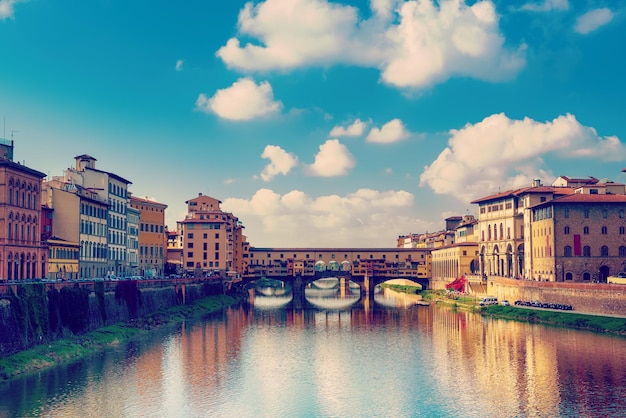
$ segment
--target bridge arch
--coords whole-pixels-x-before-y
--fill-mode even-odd
[[[324,261],[320,260],[315,263],[315,271],[317,272],[321,271],[325,271],[326,269],[326,265]]]

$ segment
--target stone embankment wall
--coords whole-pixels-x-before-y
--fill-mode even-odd
[[[572,305],[574,311],[588,313],[593,313],[601,315],[626,315],[626,285],[620,285],[600,283],[579,283],[545,282],[511,279],[498,277],[488,281],[489,294],[495,296],[500,300],[508,299],[512,304],[515,300],[534,301]]]
[[[160,309],[164,309],[181,304],[191,304],[196,300],[209,295],[222,293],[222,284],[218,283],[213,284],[209,283],[145,286],[136,281],[124,281],[116,283],[93,283],[70,286],[58,286],[41,283],[26,284],[13,286],[0,296],[0,357],[8,355],[67,336],[78,335],[106,326],[147,316]]]

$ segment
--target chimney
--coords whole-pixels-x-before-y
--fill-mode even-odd
[[[539,179],[534,179],[532,182],[532,187],[537,187],[541,186],[541,180]]]

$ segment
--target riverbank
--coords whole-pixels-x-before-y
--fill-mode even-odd
[[[169,324],[179,323],[186,319],[218,311],[227,306],[234,304],[238,300],[232,296],[216,295],[203,298],[190,305],[180,305],[167,309],[159,310],[143,318],[125,323],[113,325],[98,329],[85,334],[59,340],[32,348],[0,359],[0,382],[6,381],[19,375],[47,368],[62,363],[79,359],[97,352],[103,349],[132,339],[155,328]]]
[[[626,337],[626,318],[620,317],[602,316],[590,314],[578,313],[570,311],[558,311],[526,308],[514,306],[505,306],[493,305],[480,309],[481,315],[495,318],[543,324],[589,331],[612,334]]]
[[[626,318],[615,316],[606,316],[570,311],[561,311],[527,308],[515,306],[508,306],[494,305],[483,307],[478,306],[479,299],[468,296],[456,295],[449,299],[444,291],[423,291],[423,300],[430,301],[432,305],[443,306],[480,313],[482,316],[548,325],[622,336],[626,336]]]

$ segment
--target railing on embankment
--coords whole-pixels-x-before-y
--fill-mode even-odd
[[[599,283],[544,282],[527,280],[520,280],[502,277],[495,277],[491,276],[488,280],[488,291],[490,295],[496,296],[500,300],[508,299],[512,304],[515,300],[534,301],[571,305],[574,311],[604,315],[626,315],[626,285]]]

